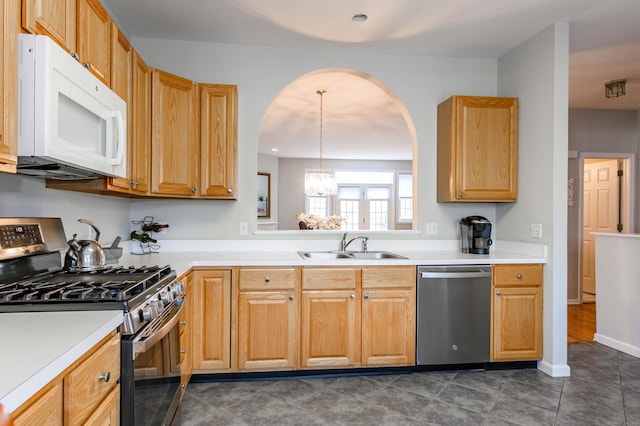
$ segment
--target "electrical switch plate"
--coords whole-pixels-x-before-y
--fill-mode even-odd
[[[541,239],[542,237],[542,224],[536,223],[531,223],[530,226],[530,237],[532,238],[536,238]]]
[[[240,225],[240,235],[248,235],[248,223],[246,222],[241,222]]]
[[[437,235],[438,233],[438,224],[436,223],[432,223],[428,222],[427,224],[426,222],[426,229],[425,234],[428,235]]]

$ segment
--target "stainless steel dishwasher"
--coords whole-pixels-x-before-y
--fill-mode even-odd
[[[491,265],[453,265],[449,266],[418,266],[417,301],[417,328],[416,357],[418,365],[469,364],[489,362],[490,356],[490,315],[491,293]]]

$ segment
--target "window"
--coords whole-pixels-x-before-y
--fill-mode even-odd
[[[412,198],[412,174],[405,172],[398,172],[398,210],[397,214],[399,222],[411,222],[412,220],[413,207]]]
[[[368,230],[383,231],[396,228],[396,223],[411,223],[413,207],[412,202],[412,172],[378,171],[336,171],[335,175],[338,183],[338,193],[334,196],[306,196],[306,212],[321,217],[327,217],[333,214],[341,216],[345,219],[339,228],[345,231]]]

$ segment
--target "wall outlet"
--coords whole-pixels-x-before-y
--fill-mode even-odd
[[[428,222],[427,224],[426,222],[426,227],[425,234],[428,235],[437,235],[438,233],[438,224],[436,223]]]
[[[542,224],[536,223],[531,223],[530,226],[530,237],[532,238],[536,238],[541,239],[542,237]]]
[[[240,235],[248,235],[248,223],[246,222],[241,222],[240,225]]]

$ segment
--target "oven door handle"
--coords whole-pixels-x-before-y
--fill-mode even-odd
[[[163,324],[150,335],[146,335],[146,333],[135,338],[134,337],[133,344],[134,348],[133,353],[133,359],[135,360],[139,354],[143,353],[157,343],[169,333],[173,327],[175,327],[179,320],[184,306],[184,299],[182,304],[180,304],[178,310],[168,318],[164,324]]]

